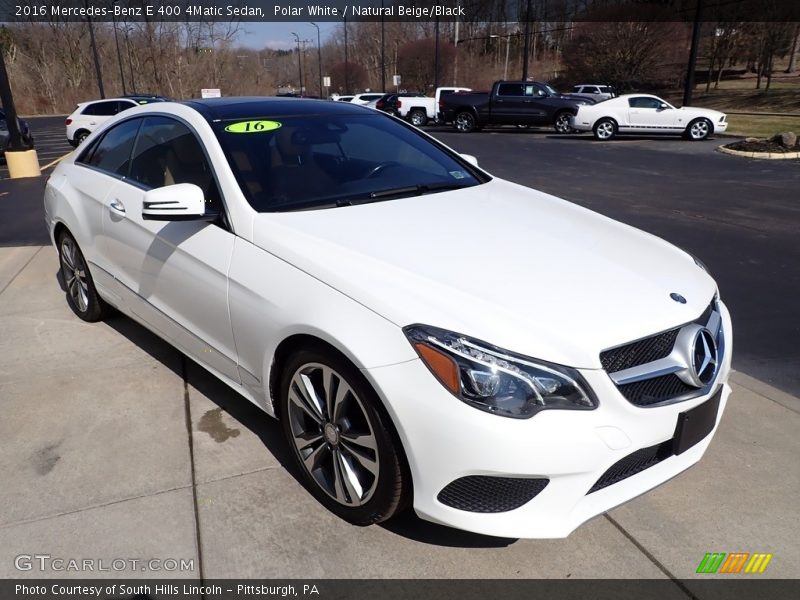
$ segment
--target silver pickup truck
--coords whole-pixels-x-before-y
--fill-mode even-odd
[[[588,84],[582,84],[578,85],[575,85],[570,95],[584,97],[592,99],[596,102],[600,102],[615,97],[617,95],[613,87],[608,85]]]

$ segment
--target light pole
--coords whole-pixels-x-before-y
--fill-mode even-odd
[[[321,49],[321,43],[320,28],[316,23],[312,22],[310,24],[316,28],[318,41],[317,47],[318,59],[318,66],[319,88],[319,97],[322,98],[323,97],[322,90],[323,84],[322,86],[323,77],[322,72]]]
[[[527,81],[528,77],[529,57],[530,33],[530,22],[531,0],[527,0],[526,4],[525,21],[525,32],[523,58],[523,66],[522,79]]]
[[[303,87],[302,61],[300,43],[300,38],[298,34],[294,32],[291,32],[294,37],[295,37],[297,45],[298,61],[298,68],[300,91],[300,95],[303,96]]]
[[[349,94],[350,87],[349,86],[349,74],[348,51],[348,37],[347,20],[345,15],[344,20],[344,53],[345,63],[344,67],[345,71],[345,94]]]
[[[381,89],[384,93],[386,89],[386,79],[385,56],[385,20],[383,11],[384,5],[384,0],[381,0],[381,70]]]

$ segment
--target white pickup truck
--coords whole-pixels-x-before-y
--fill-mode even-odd
[[[465,92],[471,91],[471,88],[457,87],[440,87],[436,89],[434,97],[403,97],[398,99],[397,108],[399,116],[409,121],[414,125],[418,127],[426,125],[429,120],[439,121],[439,102],[442,96],[464,91]]]

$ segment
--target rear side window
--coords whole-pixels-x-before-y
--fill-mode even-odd
[[[81,114],[95,116],[113,116],[119,112],[118,101],[107,101],[105,102],[98,102],[87,105]]]
[[[498,95],[503,96],[524,96],[524,88],[522,84],[500,84],[498,90]]]
[[[129,170],[131,155],[135,138],[142,119],[132,119],[116,125],[106,132],[103,138],[78,159],[79,162],[121,177],[127,176]]]
[[[121,112],[128,109],[135,107],[138,104],[128,101],[118,101],[117,112]]]

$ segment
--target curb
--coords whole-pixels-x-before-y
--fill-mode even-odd
[[[717,149],[719,152],[735,156],[760,159],[773,160],[777,160],[796,159],[800,158],[800,152],[775,153],[759,152],[750,152],[734,150],[726,147],[727,146],[719,146]]]

